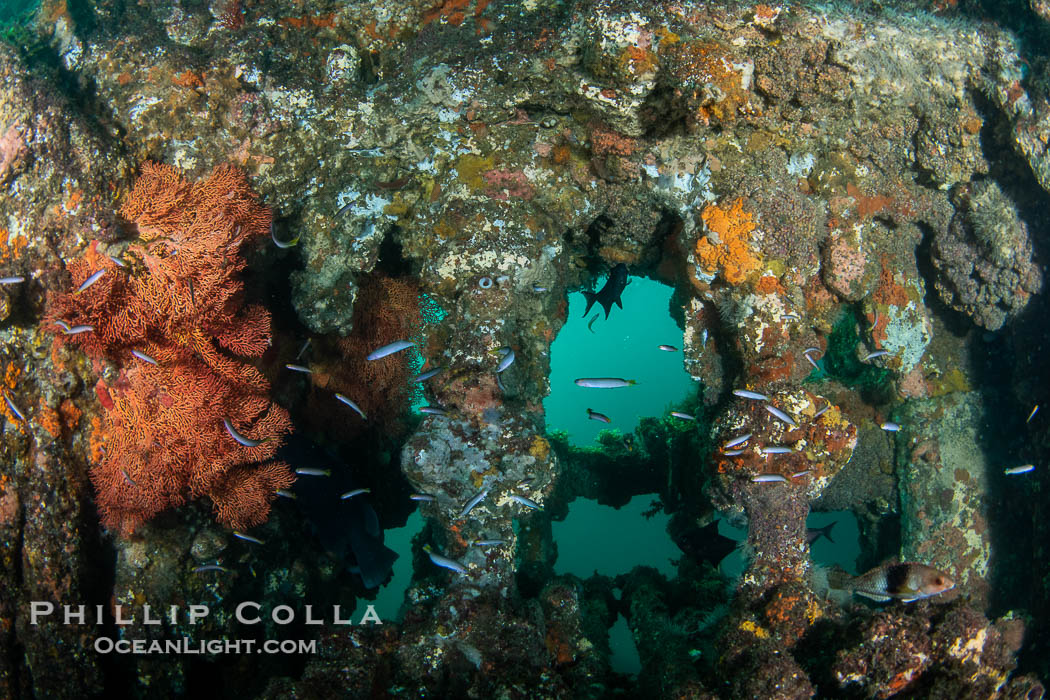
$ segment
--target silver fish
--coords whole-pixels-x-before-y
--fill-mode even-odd
[[[295,493],[286,489],[278,489],[275,493],[279,496],[286,498],[295,500],[297,497]]]
[[[343,500],[352,498],[358,495],[367,494],[371,492],[370,488],[359,488],[352,490],[345,493],[339,497]]]
[[[793,428],[797,427],[796,422],[786,413],[780,409],[767,403],[765,408],[771,415],[784,422]]]
[[[266,441],[266,439],[257,440],[249,438],[239,433],[234,427],[228,418],[223,418],[223,423],[229,435],[235,439],[239,443],[247,447],[254,447],[259,445]]]
[[[768,400],[768,396],[758,392],[742,389],[735,389],[732,393],[739,397],[748,399],[766,401]]]
[[[748,441],[751,437],[753,433],[748,433],[735,437],[728,442],[722,447],[726,448],[733,448],[743,444]]]
[[[146,362],[154,365],[158,364],[156,360],[150,356],[145,353],[135,349],[131,349],[131,354],[135,357]]]
[[[324,477],[331,477],[331,469],[305,468],[299,468],[294,471],[298,475],[302,475]]]
[[[476,539],[470,544],[473,546],[478,547],[501,546],[506,544],[506,540],[502,539]]]
[[[900,425],[894,422],[888,421],[887,422],[883,422],[880,426],[883,430],[891,432],[896,432],[901,429]]]
[[[867,354],[862,361],[867,361],[876,358],[888,355],[890,351],[886,350],[878,350]]]
[[[769,446],[760,448],[763,455],[764,454],[789,454],[794,452],[795,450],[792,448],[784,446]]]
[[[668,352],[677,352],[678,348],[672,345],[663,344],[658,346],[658,349]]]
[[[424,414],[435,415],[443,416],[447,414],[446,410],[440,407],[434,406],[424,406],[419,408],[419,412]]]
[[[690,414],[683,412],[677,411],[673,411],[669,414],[672,416],[683,420],[694,421],[696,420],[694,416]]]
[[[121,258],[111,255],[106,256],[116,265],[122,268],[126,268],[126,264]]]
[[[1015,475],[1027,473],[1032,472],[1036,467],[1032,464],[1027,464],[1016,467],[1004,469],[1004,475]]]
[[[814,414],[814,418],[817,418],[824,414],[831,406],[831,404],[828,404],[819,410]]]
[[[413,342],[404,340],[399,340],[381,347],[369,354],[366,359],[372,361],[380,359],[417,345]]]
[[[300,236],[297,234],[294,238],[287,242],[281,241],[276,238],[274,225],[271,220],[270,229],[271,237],[273,241],[278,248],[285,249],[293,247],[299,242]]]
[[[515,360],[515,355],[514,350],[506,347],[506,351],[495,372],[500,373],[507,369]]]
[[[489,494],[489,488],[484,488],[467,502],[457,517],[462,518],[466,517],[474,507],[475,507]]]
[[[531,509],[542,510],[542,506],[533,500],[524,496],[517,494],[510,494],[507,498]]]
[[[351,408],[360,415],[362,419],[367,420],[367,417],[360,407],[350,399],[341,393],[336,393],[335,398]]]
[[[197,567],[193,569],[193,573],[201,573],[210,571],[214,571],[226,573],[230,570],[218,564],[209,564]]]
[[[262,540],[239,531],[235,530],[231,533],[237,538],[254,544],[262,545],[266,543]]]
[[[14,415],[23,422],[28,422],[23,414],[5,393],[3,397],[7,406],[12,413]]]
[[[414,377],[413,382],[418,383],[425,381],[435,376],[443,371],[443,368],[439,367],[421,373]]]
[[[729,456],[738,456],[745,453],[747,451],[744,449],[732,449],[728,450],[724,450],[722,455]]]
[[[806,469],[792,474],[791,477],[793,479],[799,478],[806,475],[811,473],[813,471],[810,469]]]
[[[8,276],[0,278],[0,285],[9,285],[21,283],[25,281],[25,277],[21,276]]]
[[[433,551],[432,547],[429,545],[424,545],[423,549],[428,555],[432,563],[440,567],[448,569],[461,574],[466,573],[467,569],[463,564],[455,560],[448,558]]]
[[[63,331],[67,335],[75,335],[87,332],[93,331],[94,327],[90,325],[75,325],[77,326],[68,327]]]
[[[548,288],[540,285],[537,283],[533,283],[532,290],[537,293],[547,292]]]
[[[575,384],[582,387],[591,388],[618,388],[630,386],[637,384],[635,380],[627,380],[619,378],[580,378],[575,380]]]
[[[819,370],[820,368],[817,362],[808,354],[804,353],[805,359],[811,364],[813,368]]]
[[[587,408],[588,419],[594,420],[605,423],[611,423],[611,419],[603,413],[596,412],[589,408]]]
[[[106,273],[106,268],[102,268],[89,276],[76,290],[73,294],[79,294],[91,286],[101,278]]]
[[[751,481],[757,483],[787,483],[788,479],[779,474],[774,474],[768,473],[766,474],[760,474],[752,477]]]
[[[288,363],[284,366],[289,370],[304,373],[312,373],[312,370],[305,366],[291,363]]]
[[[429,494],[421,493],[414,493],[409,496],[409,500],[420,502],[432,502],[436,500],[434,496]]]

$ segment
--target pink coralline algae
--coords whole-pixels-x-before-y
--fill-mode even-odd
[[[1042,272],[1032,259],[1032,244],[1027,227],[1020,218],[1016,208],[995,182],[983,182],[958,191],[954,198],[958,210],[947,229],[936,232],[931,249],[931,257],[937,272],[935,286],[940,296],[949,306],[970,316],[975,323],[989,330],[996,330],[1019,312],[1042,286]]]
[[[858,301],[863,298],[869,289],[873,276],[868,273],[867,257],[860,244],[852,242],[842,235],[831,235],[824,250],[822,269],[822,277],[827,287],[846,301]]]
[[[495,169],[483,172],[482,176],[488,184],[486,191],[492,198],[504,200],[513,199],[531,200],[535,195],[535,189],[529,182],[527,177],[522,171],[512,171],[500,169]]]

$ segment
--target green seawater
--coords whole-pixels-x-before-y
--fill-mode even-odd
[[[568,321],[551,345],[550,394],[544,401],[548,430],[565,430],[573,446],[591,446],[602,429],[617,429],[626,434],[633,431],[643,416],[665,416],[670,409],[696,392],[697,385],[683,368],[681,351],[683,332],[669,313],[672,287],[644,278],[631,277],[621,296],[623,309],[614,306],[607,321],[602,307],[596,303],[584,318],[586,300],[582,293],[569,293]],[[614,377],[636,380],[636,386],[614,389],[594,389],[575,386],[575,379],[584,377]],[[588,418],[587,408],[608,416],[612,422],[607,424]],[[680,348],[676,353],[657,349],[662,343]],[[587,328],[596,313],[599,317]]]

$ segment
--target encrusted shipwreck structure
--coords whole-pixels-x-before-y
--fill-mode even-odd
[[[1019,477],[1046,486],[1047,383],[1039,349],[1050,339],[1041,292],[1050,182],[1048,57],[1009,27],[1046,35],[1038,4],[1005,7],[988,23],[980,2],[785,4],[499,1],[126,3],[45,1],[22,28],[0,41],[0,371],[0,697],[64,697],[235,687],[246,696],[604,697],[633,691],[655,697],[1042,697],[1050,638],[1045,489],[1017,487]],[[567,298],[620,264],[674,287],[684,366],[698,383],[689,428],[646,418],[633,442],[608,436],[593,450],[572,449],[545,421],[553,340],[567,320]],[[655,492],[683,554],[673,579],[642,567],[616,577],[556,575],[552,523],[580,496],[616,505]],[[823,567],[811,559],[805,519],[812,509],[850,511],[860,527],[860,572],[894,558],[933,565],[958,584],[944,596],[880,609],[828,595]],[[234,657],[206,649],[202,665],[176,653],[108,658],[93,649],[97,637],[147,643],[186,639],[318,640],[314,654]],[[411,577],[399,617],[374,626],[340,624],[376,597],[362,581],[383,580],[393,564],[381,536],[417,511],[426,523],[410,547],[394,553]],[[738,581],[719,574],[718,517],[746,526],[745,569]],[[609,629],[623,615],[642,661],[635,678],[612,670]],[[34,601],[101,611],[97,627],[31,616]],[[369,361],[366,353],[399,340],[412,348]],[[142,200],[140,176],[172,195]],[[174,612],[153,625],[143,607]]]

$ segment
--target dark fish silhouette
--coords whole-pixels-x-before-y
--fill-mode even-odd
[[[807,540],[809,544],[813,544],[818,539],[822,536],[828,540],[828,542],[835,543],[831,536],[831,531],[838,521],[833,521],[826,526],[819,528],[807,528]]]
[[[366,588],[377,588],[387,579],[398,554],[383,544],[383,534],[376,512],[362,495],[342,501],[340,494],[361,486],[353,480],[350,468],[305,437],[295,432],[286,438],[277,456],[296,468],[331,469],[332,473],[329,478],[298,478],[293,488],[298,504],[307,520],[312,524],[323,549],[343,561],[351,572],[359,574]]]
[[[717,567],[722,560],[737,548],[738,543],[732,539],[721,535],[718,531],[718,521],[714,520],[708,524],[702,527],[695,524],[690,525],[674,533],[674,539],[679,548],[696,562],[707,561]]]
[[[596,293],[588,291],[583,292],[587,301],[587,305],[583,317],[587,316],[593,304],[597,301],[605,309],[605,318],[607,319],[614,303],[622,309],[621,295],[628,282],[628,272],[625,264],[621,263],[615,266],[610,273],[609,277],[602,289]]]

